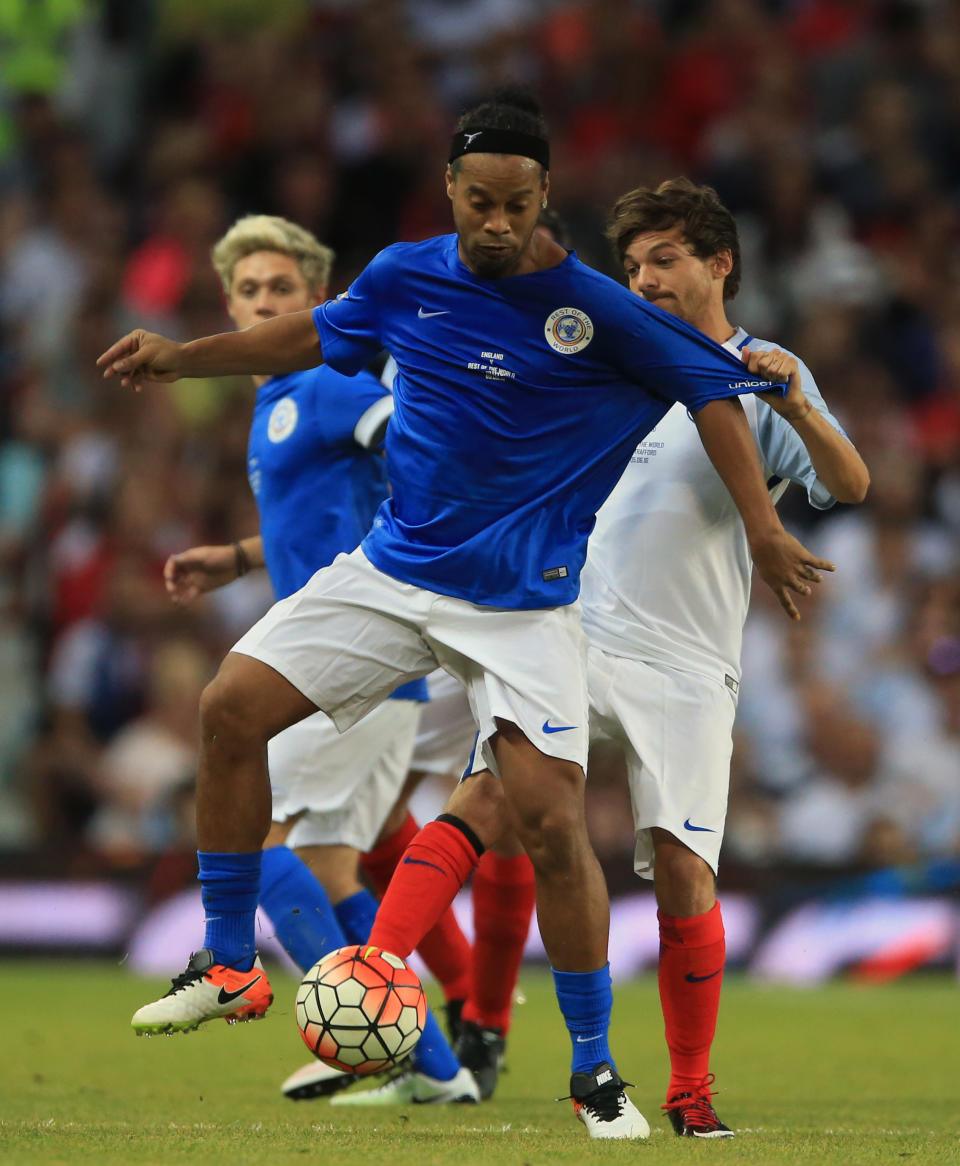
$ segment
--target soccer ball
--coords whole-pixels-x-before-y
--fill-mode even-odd
[[[304,1042],[319,1059],[336,1069],[361,1075],[383,1072],[407,1056],[421,1037],[427,1013],[426,999],[418,977],[401,958],[374,946],[348,946],[325,955],[303,978],[296,997],[297,1024]]]

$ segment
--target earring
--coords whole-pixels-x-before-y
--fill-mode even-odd
[[[547,209],[548,204],[546,199],[543,199],[541,206],[542,209]]]

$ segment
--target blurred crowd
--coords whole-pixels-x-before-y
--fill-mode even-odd
[[[714,185],[741,225],[745,276],[731,319],[800,353],[872,471],[868,502],[819,515],[794,486],[780,508],[791,526],[839,567],[791,626],[758,587],[747,631],[725,856],[732,869],[835,871],[914,863],[960,851],[960,56],[960,10],[949,0],[277,0],[0,0],[0,847],[9,865],[37,852],[75,872],[145,865],[190,833],[185,805],[195,769],[197,695],[226,648],[271,602],[266,580],[251,575],[185,612],[167,602],[160,572],[169,552],[255,533],[257,520],[244,469],[253,394],[249,381],[190,381],[133,394],[100,380],[94,357],[134,324],[186,338],[229,327],[208,250],[238,214],[280,213],[310,228],[337,251],[334,294],[384,245],[451,229],[441,172],[454,117],[500,83],[526,81],[540,93],[553,136],[552,200],[582,258],[616,275],[601,234],[607,209],[626,188],[683,173]],[[608,869],[630,873],[629,815],[615,760],[599,758],[590,796],[593,834]]]

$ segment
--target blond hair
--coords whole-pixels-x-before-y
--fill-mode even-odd
[[[211,254],[212,263],[222,283],[225,294],[229,297],[235,266],[240,260],[258,251],[274,251],[294,258],[312,294],[316,295],[328,285],[335,252],[315,238],[312,233],[283,217],[264,215],[250,215],[237,220],[212,249]]]

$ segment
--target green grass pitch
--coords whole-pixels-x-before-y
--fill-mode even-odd
[[[130,1014],[161,987],[101,963],[0,963],[3,1020],[0,1030],[0,1162],[13,1166],[23,1163],[176,1164],[364,1163],[373,1166],[550,1166],[554,1163],[666,1163],[691,1162],[849,1164],[960,1163],[960,988],[949,976],[925,977],[881,987],[839,983],[815,990],[780,989],[728,976],[714,1058],[718,1112],[739,1134],[732,1142],[698,1142],[676,1139],[659,1113],[666,1063],[654,978],[618,985],[614,1015],[614,1048],[622,1074],[637,1085],[632,1095],[655,1129],[647,1143],[590,1143],[567,1103],[552,1100],[568,1090],[568,1042],[545,974],[525,970],[505,1074],[494,1101],[478,1106],[362,1111],[330,1108],[326,1101],[291,1103],[279,1094],[280,1081],[308,1058],[294,1027],[294,981],[273,975],[277,1000],[265,1021],[232,1027],[217,1021],[190,1035],[136,1039],[128,1029]]]

